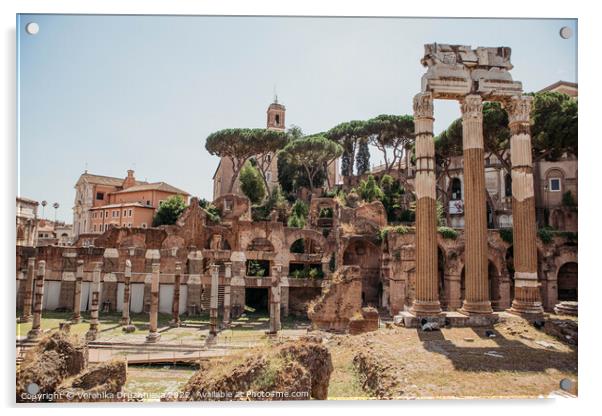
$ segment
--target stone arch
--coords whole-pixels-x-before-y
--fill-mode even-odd
[[[275,252],[274,247],[272,243],[269,239],[261,237],[255,237],[247,246],[245,250],[250,251]]]
[[[379,307],[380,301],[378,297],[378,286],[381,280],[380,265],[381,267],[381,251],[379,247],[370,240],[363,238],[354,238],[349,241],[343,253],[343,265],[356,265],[360,267],[360,274],[362,278],[362,300],[364,305]]]
[[[570,261],[563,264],[558,270],[557,275],[557,279],[558,301],[578,301],[578,263]]]
[[[326,239],[321,233],[313,230],[297,229],[294,231],[288,232],[286,238],[286,245],[290,252],[291,246],[298,240],[312,240],[316,244],[316,248],[317,252],[322,254],[329,260],[328,245]]]

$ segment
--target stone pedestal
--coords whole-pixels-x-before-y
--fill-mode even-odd
[[[124,287],[122,317],[120,323],[123,327],[122,330],[127,333],[135,332],[135,327],[131,323],[130,313],[131,303],[131,287],[132,267],[131,260],[127,259],[125,264],[124,277]]]
[[[484,163],[483,125],[482,100],[479,95],[467,95],[461,103],[463,132],[464,188],[465,200],[464,207],[466,249],[465,250],[465,298],[460,312],[466,314],[489,314],[493,312],[489,298],[488,277],[487,215],[486,206],[486,193]]]
[[[100,290],[101,276],[102,262],[96,262],[94,267],[93,274],[93,278],[91,290],[92,292],[91,305],[91,309],[90,314],[91,316],[89,329],[86,334],[86,340],[91,341],[95,340],[97,338],[99,325],[99,302]]]
[[[522,316],[528,319],[537,319],[544,317],[537,272],[537,261],[535,207],[531,147],[530,124],[530,114],[532,97],[524,96],[515,96],[508,101],[506,107],[508,112],[511,134],[512,195],[513,230],[514,276],[515,285],[513,302],[509,312]]]
[[[280,276],[282,267],[280,265],[276,265],[272,267],[272,271],[270,293],[270,322],[269,329],[268,333],[273,334],[279,333],[277,332],[281,330],[281,307],[280,309],[281,299]]]
[[[77,260],[77,264],[75,284],[73,298],[73,314],[71,320],[72,323],[76,324],[81,321],[81,287],[83,279],[84,273],[84,260]]]
[[[23,306],[22,315],[19,322],[30,322],[32,318],[32,309],[34,288],[35,276],[35,257],[29,257],[27,265],[27,276],[25,282],[25,286]]]
[[[215,264],[211,264],[211,277],[210,300],[210,335],[214,336],[217,334],[218,316],[218,296],[219,274],[219,265]]]
[[[28,332],[27,337],[29,339],[38,339],[42,331],[41,328],[41,323],[43,303],[44,282],[46,267],[46,261],[42,260],[38,262],[38,268],[35,282],[34,297],[33,314],[32,329]]]
[[[170,327],[179,327],[181,323],[179,315],[180,315],[179,305],[180,301],[180,296],[181,274],[181,264],[178,260],[175,264],[174,289],[172,301],[172,318],[170,322]]]
[[[158,317],[159,295],[160,273],[160,264],[156,262],[152,264],[151,297],[150,301],[149,324],[149,333],[146,338],[146,342],[157,342],[161,336],[158,332]]]
[[[433,136],[433,99],[431,93],[420,93],[415,96],[413,105],[416,139],[416,175],[415,179],[416,203],[416,293],[410,312],[416,316],[431,316],[438,315],[441,311],[438,295],[438,269],[436,199],[435,156]]]

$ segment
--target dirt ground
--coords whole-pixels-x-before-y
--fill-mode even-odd
[[[521,319],[513,319],[497,324],[492,331],[495,337],[487,337],[486,329],[454,328],[430,332],[396,327],[358,336],[343,335],[330,337],[327,344],[332,354],[335,367],[331,380],[328,399],[351,399],[363,394],[363,398],[397,398],[401,399],[424,398],[531,398],[546,396],[559,389],[559,383],[564,377],[577,381],[577,348],[566,345],[538,330]]]

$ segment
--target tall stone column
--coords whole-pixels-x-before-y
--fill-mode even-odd
[[[28,339],[38,339],[41,333],[41,323],[43,303],[44,281],[46,269],[46,262],[42,260],[38,262],[38,268],[35,283],[34,297],[33,316],[32,327],[27,336]]]
[[[269,334],[276,334],[281,328],[280,306],[281,300],[280,280],[281,270],[281,265],[276,265],[272,267],[271,285],[270,292],[270,319]]]
[[[120,323],[121,325],[126,327],[130,325],[130,310],[131,294],[131,290],[130,283],[131,285],[132,267],[131,260],[127,258],[125,263],[124,278],[124,289],[123,300],[122,317]]]
[[[161,336],[158,332],[158,316],[159,296],[160,274],[160,263],[154,262],[152,265],[151,296],[150,308],[149,317],[149,333],[146,338],[146,342],[157,342]]]
[[[86,334],[86,338],[88,341],[92,341],[96,339],[98,334],[99,322],[99,305],[101,274],[102,262],[96,262],[94,268],[93,272],[92,291],[91,310],[90,315],[91,315],[89,331]]]
[[[181,272],[181,262],[177,261],[175,264],[174,289],[172,301],[172,319],[170,322],[170,327],[180,327],[180,317],[179,319],[180,312],[179,308],[180,298]]]
[[[83,279],[84,273],[84,260],[77,260],[76,278],[75,283],[73,302],[73,313],[71,321],[75,324],[79,323],[81,320],[81,287]]]
[[[515,272],[514,276],[515,284],[514,297],[510,311],[523,316],[535,318],[543,316],[543,310],[537,272],[536,224],[535,215],[535,200],[533,178],[530,126],[530,114],[532,97],[526,96],[514,96],[506,105],[508,113],[511,135],[512,192],[513,238],[514,266]]]
[[[415,178],[416,202],[416,284],[415,297],[410,312],[416,316],[433,316],[441,313],[441,309],[438,296],[438,270],[436,199],[435,157],[433,134],[433,99],[431,93],[418,93],[414,98],[413,104],[415,129],[416,174]]]
[[[230,326],[231,306],[231,288],[232,266],[232,262],[225,262],[225,278],[223,308],[223,313],[222,326],[226,328]]]
[[[35,277],[35,257],[29,257],[27,265],[27,277],[25,282],[25,286],[23,306],[22,315],[20,321],[23,322],[29,322],[32,318],[32,311],[33,297]]]
[[[211,264],[211,278],[210,301],[210,334],[214,336],[217,334],[218,308],[218,295],[219,273],[219,265],[215,264]]]
[[[488,277],[487,215],[486,210],[486,187],[485,183],[482,99],[479,95],[466,95],[461,104],[463,137],[464,181],[464,190],[465,198],[464,207],[465,229],[465,298],[460,312],[467,314],[489,314],[493,312],[489,298]]]

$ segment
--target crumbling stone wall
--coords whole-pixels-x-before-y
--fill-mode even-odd
[[[320,329],[338,331],[344,332],[348,329],[349,322],[356,314],[360,313],[361,307],[361,296],[362,284],[360,274],[360,268],[357,266],[343,266],[336,271],[329,286],[324,289],[321,296],[314,302],[309,305],[308,310],[308,316],[314,326]]]

